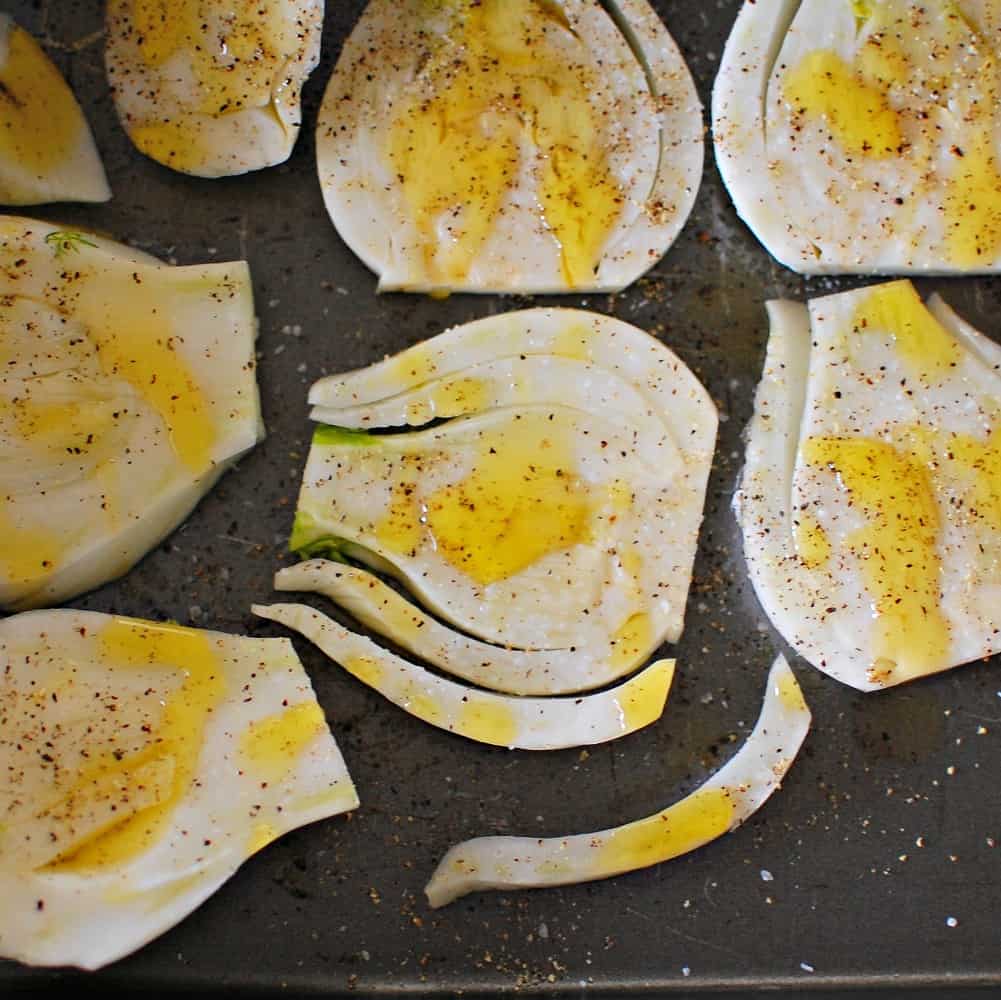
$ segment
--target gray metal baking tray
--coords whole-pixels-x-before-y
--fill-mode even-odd
[[[537,754],[485,749],[417,722],[366,689],[303,642],[296,643],[361,792],[358,812],[297,831],[264,851],[186,921],[130,958],[92,977],[0,963],[0,993],[168,990],[262,994],[496,995],[507,992],[569,996],[883,989],[907,995],[923,986],[946,996],[1001,984],[1001,759],[1001,674],[997,657],[890,692],[863,697],[793,660],[815,716],[814,730],[780,793],[740,831],[672,863],[606,882],[557,890],[472,896],[438,912],[427,909],[421,889],[446,847],[471,835],[504,832],[544,836],[599,828],[645,815],[691,789],[732,752],[757,716],[766,669],[781,643],[750,592],[730,504],[767,332],[763,301],[776,296],[808,297],[861,282],[802,279],[776,265],[738,220],[709,155],[696,210],[678,243],[648,277],[622,296],[563,297],[559,303],[609,311],[660,336],[695,370],[717,401],[723,419],[673,694],[661,722],[622,741],[590,750]],[[3,6],[44,41],[86,106],[116,194],[107,207],[52,206],[35,215],[97,228],[182,263],[247,257],[252,265],[260,321],[260,379],[269,437],[217,486],[182,527],[123,579],[73,602],[73,606],[261,634],[278,634],[248,613],[252,601],[271,598],[271,574],[282,564],[309,434],[305,390],[320,375],[364,365],[461,321],[527,304],[518,298],[375,296],[375,280],[341,243],[325,215],[314,171],[312,128],[323,86],[364,0],[330,0],[322,64],[306,88],[304,135],[287,165],[244,178],[209,182],[174,174],[135,153],[116,122],[103,71],[99,0],[16,0]],[[653,0],[688,58],[705,104],[738,1]],[[1001,285],[994,279],[920,281],[923,294],[937,288],[964,317],[1001,339]]]

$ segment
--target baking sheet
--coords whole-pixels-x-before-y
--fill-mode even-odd
[[[801,279],[776,265],[738,220],[709,156],[697,207],[679,242],[645,280],[623,295],[535,299],[611,312],[660,336],[699,374],[719,406],[722,422],[687,618],[674,692],[659,724],[613,744],[583,751],[536,754],[487,749],[426,726],[391,706],[297,639],[296,643],[358,786],[363,805],[357,812],[292,833],[248,862],[228,884],[182,924],[130,958],[94,976],[31,970],[0,961],[0,992],[46,989],[238,988],[264,992],[449,994],[647,992],[765,988],[965,986],[1001,984],[1001,849],[1001,680],[998,658],[882,694],[862,696],[792,660],[815,716],[814,730],[782,790],[742,830],[687,857],[612,881],[557,890],[470,896],[442,911],[428,910],[421,889],[445,849],[458,840],[490,832],[548,836],[601,828],[645,815],[687,793],[731,754],[755,721],[770,660],[782,646],[750,591],[729,506],[768,331],[762,301],[781,295],[803,298],[865,283],[857,280]],[[271,574],[282,564],[309,434],[305,390],[320,375],[367,364],[456,323],[530,304],[517,298],[375,296],[375,280],[339,241],[324,212],[314,170],[312,131],[322,88],[363,0],[330,0],[322,64],[306,89],[304,134],[288,165],[248,177],[210,182],[177,175],[136,154],[115,121],[102,66],[99,0],[19,0],[5,6],[23,26],[42,37],[86,107],[116,195],[106,207],[56,206],[34,211],[40,218],[97,228],[182,264],[246,257],[252,265],[260,321],[260,380],[269,438],[224,479],[181,528],[124,579],[70,603],[74,606],[264,635],[280,633],[249,615],[250,602],[271,599]],[[705,104],[738,1],[653,0],[689,60]],[[1001,294],[994,278],[919,282],[923,295],[935,290],[977,326],[1001,340]]]

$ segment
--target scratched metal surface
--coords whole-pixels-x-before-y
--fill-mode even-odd
[[[1001,983],[1001,942],[995,906],[1001,892],[1001,797],[1001,681],[997,658],[881,695],[862,697],[793,660],[816,719],[806,747],[781,792],[740,831],[682,860],[607,882],[552,891],[477,895],[436,913],[426,908],[421,889],[443,851],[460,839],[496,831],[543,836],[600,828],[650,813],[690,790],[734,751],[757,715],[766,668],[782,643],[769,626],[748,585],[729,504],[766,337],[765,298],[830,292],[859,282],[802,279],[776,266],[736,218],[710,158],[696,211],[677,245],[642,284],[619,297],[568,297],[560,301],[613,313],[659,335],[693,367],[720,406],[722,423],[684,637],[675,650],[681,668],[665,716],[652,728],[606,747],[541,755],[485,749],[418,723],[365,689],[302,642],[296,642],[359,788],[364,805],[355,813],[294,832],[256,857],[191,917],[140,952],[95,976],[35,970],[0,961],[0,991],[242,988],[248,991],[496,994],[508,990],[560,994],[622,992],[990,985]],[[321,374],[364,365],[452,324],[525,304],[524,300],[460,297],[444,302],[396,295],[375,297],[373,279],[339,241],[324,212],[314,173],[312,130],[323,85],[363,0],[330,3],[322,64],[307,87],[304,135],[288,165],[246,178],[211,182],[176,175],[135,154],[116,123],[103,73],[98,0],[14,0],[13,16],[44,40],[85,104],[115,190],[109,206],[38,209],[43,218],[96,227],[181,263],[248,257],[252,266],[261,321],[260,378],[269,438],[217,487],[180,529],[122,580],[73,602],[73,606],[262,634],[277,634],[247,613],[252,600],[269,599],[271,574],[282,562],[308,435],[305,388]],[[654,2],[684,50],[705,102],[738,0],[705,4]],[[988,279],[921,282],[997,338],[1001,332],[999,284]]]

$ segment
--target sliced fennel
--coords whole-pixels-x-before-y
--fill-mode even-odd
[[[667,861],[696,849],[739,826],[758,810],[779,786],[807,735],[811,716],[792,672],[781,655],[771,667],[760,717],[747,741],[725,766],[691,794],[659,812],[623,826],[560,838],[482,837],[452,846],[439,864],[425,890],[430,906],[441,907],[468,893],[494,889],[508,890],[566,885],[602,879]]]
[[[80,107],[62,75],[35,40],[6,14],[0,11],[0,204],[23,206],[62,201],[105,202],[112,196],[91,131]]]
[[[808,306],[790,302],[769,303],[771,334],[748,437],[746,464],[734,503],[751,580],[762,606],[782,636],[816,667],[862,691],[884,688],[996,653],[1001,629],[1001,411],[1001,347],[961,321],[936,297],[925,305],[909,282],[899,281],[812,300]]]
[[[301,88],[319,61],[324,0],[262,0],[252,5],[210,0],[172,0],[169,9],[159,0],[109,0],[106,12],[106,68],[119,119],[135,146],[144,154],[177,171],[208,178],[241,174],[282,163],[289,157],[299,134],[302,116]]]
[[[281,586],[319,589],[348,606],[369,626],[443,669],[498,690],[528,694],[564,693],[597,687],[632,671],[663,642],[679,637],[718,418],[705,390],[677,357],[655,339],[618,320],[574,310],[539,309],[509,314],[458,327],[368,369],[319,381],[310,393],[314,416],[342,426],[318,428],[308,457],[291,546],[303,555],[352,560],[396,576],[431,611],[468,634],[449,640],[440,625],[415,633],[414,619],[432,622],[356,571],[332,577],[330,568],[282,578]],[[421,430],[384,434],[363,431],[424,424],[435,418],[452,418]]]
[[[315,592],[324,595],[348,612],[369,630],[390,638],[405,650],[431,665],[486,689],[517,695],[548,695],[572,693],[582,690],[581,662],[584,657],[574,649],[527,651],[500,646],[474,639],[441,623],[418,606],[408,601],[373,574],[355,566],[323,559],[313,559],[277,572],[274,587],[281,591]],[[593,664],[587,679],[590,687],[616,680],[617,670],[605,669],[616,665],[614,658]]]
[[[0,657],[6,665],[2,682],[4,725],[0,733],[0,955],[35,965],[74,965],[93,970],[125,956],[179,922],[231,877],[244,860],[287,831],[358,806],[357,794],[308,679],[288,640],[247,638],[99,614],[66,610],[28,612],[0,621]]]
[[[379,277],[380,290],[504,292],[555,292],[621,289],[637,279],[667,251],[689,215],[701,177],[704,143],[700,102],[681,53],[647,0],[537,2],[533,0],[370,0],[340,55],[321,107],[317,141],[318,174],[329,214],[345,242]]]
[[[560,698],[518,698],[472,689],[433,674],[341,626],[327,616],[304,604],[254,605],[253,613],[300,632],[349,672],[406,711],[428,723],[474,741],[512,749],[549,750],[602,743],[627,735],[656,721],[662,713],[674,672],[674,660],[658,660],[618,687],[597,694]]]
[[[10,217],[0,220],[0,470],[0,527],[6,540],[0,552],[0,606],[14,609],[56,603],[122,574],[184,518],[225,469],[256,442],[262,433],[254,361],[255,320],[249,273],[244,262],[177,268],[92,234],[71,233],[35,220]]]
[[[746,0],[728,38],[713,93],[713,133],[718,166],[738,211],[769,252],[785,265],[801,273],[996,273],[1001,265],[1001,178],[997,157],[998,111],[996,70],[1001,12],[995,3],[919,5],[907,0],[858,3],[845,0]]]
[[[312,443],[299,507],[329,534],[345,541],[347,554],[393,572],[445,619],[486,640],[538,649],[608,646],[616,631],[636,615],[670,612],[661,580],[644,573],[641,552],[667,536],[670,525],[662,498],[667,479],[635,453],[631,437],[601,418],[561,405],[533,405],[511,409],[492,409],[423,431],[371,437],[368,444],[324,444],[322,431]],[[658,642],[652,625],[642,625],[644,636],[624,668],[645,657]]]

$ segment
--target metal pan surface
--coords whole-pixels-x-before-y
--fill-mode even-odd
[[[369,991],[382,995],[645,994],[760,990],[956,989],[1001,985],[1001,848],[1001,665],[997,657],[882,694],[862,696],[792,660],[816,720],[805,749],[780,792],[740,831],[675,862],[606,882],[549,891],[471,896],[441,911],[428,910],[421,888],[447,847],[470,836],[507,832],[540,837],[597,829],[649,814],[697,785],[733,752],[755,721],[767,667],[782,644],[750,591],[730,504],[768,331],[762,302],[773,297],[803,298],[863,284],[864,280],[803,279],[777,266],[741,224],[709,156],[695,212],[677,244],[645,280],[620,296],[561,297],[559,303],[610,312],[661,337],[694,369],[719,405],[722,422],[686,622],[674,691],[661,722],[622,741],[589,750],[536,754],[488,749],[431,728],[402,713],[297,640],[296,644],[356,781],[363,803],[358,812],[297,831],[265,850],[183,923],[135,955],[95,975],[35,970],[0,961],[0,992],[181,990],[336,996]],[[73,606],[263,635],[280,633],[249,614],[251,602],[270,600],[273,571],[290,561],[285,550],[309,436],[305,390],[318,376],[367,364],[459,322],[527,305],[524,299],[460,296],[446,300],[375,293],[375,280],[340,242],[325,213],[315,174],[312,132],[323,87],[364,0],[328,2],[323,62],[306,87],[303,135],[288,165],[246,177],[208,182],[175,174],[136,154],[115,120],[102,62],[102,5],[96,0],[17,0],[5,7],[44,42],[83,102],[116,192],[108,206],[56,206],[34,211],[45,219],[94,227],[179,263],[246,258],[251,262],[260,321],[260,378],[268,438],[219,484],[181,528],[123,579],[72,602]],[[705,105],[738,1],[653,0],[688,60]],[[987,278],[919,281],[922,295],[937,289],[968,320],[1001,341],[1001,283]]]

